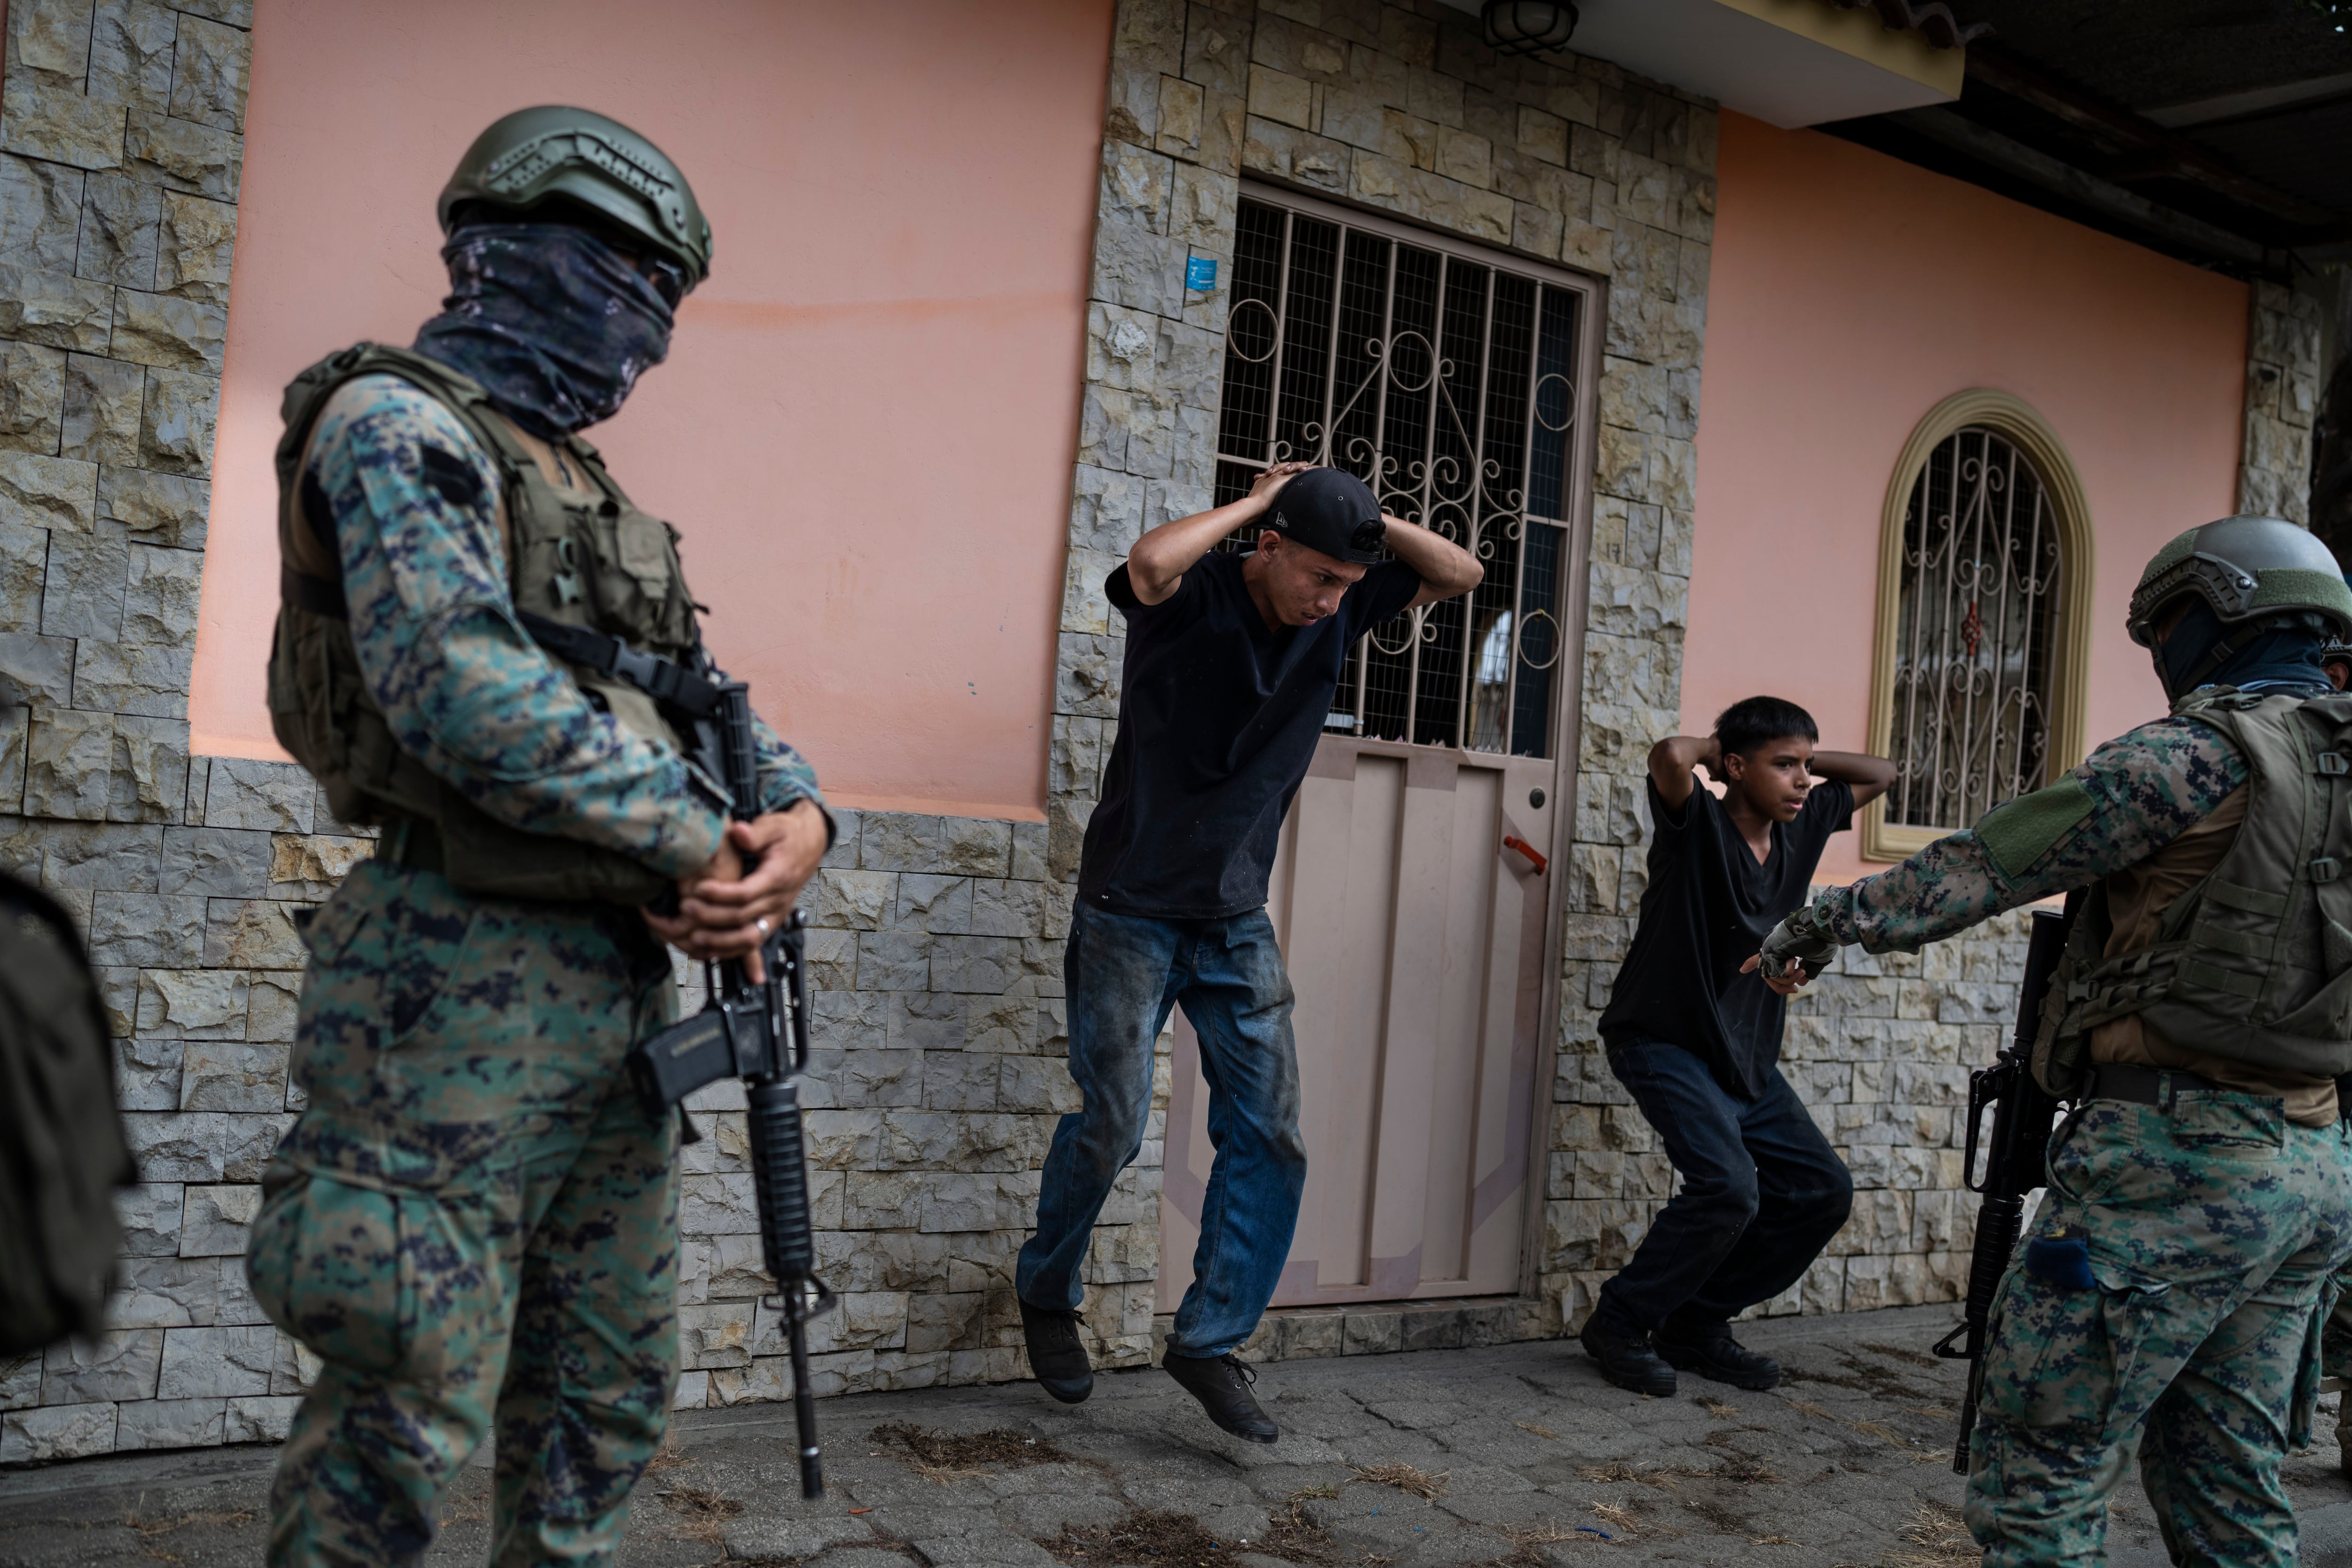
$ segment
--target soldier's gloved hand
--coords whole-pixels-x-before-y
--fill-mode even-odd
[[[1810,905],[1786,917],[1766,936],[1758,954],[1741,967],[1744,973],[1759,968],[1766,982],[1792,981],[1798,984],[1819,973],[1833,956],[1841,944],[1819,921]]]

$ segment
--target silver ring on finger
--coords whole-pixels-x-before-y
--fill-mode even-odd
[[[761,917],[755,921],[755,927],[762,938],[770,934],[771,927],[771,921],[765,917]]]

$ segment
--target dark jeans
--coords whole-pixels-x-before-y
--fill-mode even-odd
[[[1626,1267],[1601,1287],[1596,1312],[1603,1327],[1622,1334],[1660,1330],[1695,1331],[1722,1323],[1794,1284],[1847,1219],[1852,1207],[1853,1179],[1777,1067],[1756,1100],[1743,1100],[1724,1090],[1700,1057],[1669,1042],[1636,1039],[1608,1048],[1610,1065],[1661,1139],[1684,1183],[1655,1220]]]
[[[1188,1356],[1219,1356],[1238,1347],[1255,1329],[1277,1283],[1291,1245],[1304,1184],[1306,1156],[1298,1124],[1299,1084],[1290,1021],[1293,995],[1269,921],[1262,910],[1223,921],[1166,921],[1115,915],[1080,906],[1075,912],[1066,956],[1070,1070],[1083,1095],[1083,1110],[1061,1118],[1044,1167],[1035,1232],[1020,1250],[1016,1293],[1038,1308],[1078,1309],[1090,1233],[1115,1181],[1140,1150],[1151,1107],[1154,1042],[1180,1000],[1199,1039],[1202,1071],[1210,1093],[1207,1131],[1216,1153],[1204,1196],[1192,1282],[1177,1311],[1169,1348]]]

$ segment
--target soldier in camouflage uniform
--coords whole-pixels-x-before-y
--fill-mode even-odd
[[[2339,1276],[2336,1285],[2336,1305],[2322,1331],[2322,1371],[2326,1377],[2352,1384],[2352,1276]],[[2352,690],[2352,642],[2333,638],[2323,651],[2322,662],[2331,686],[2338,692]],[[2336,1436],[2337,1443],[2339,1472],[2352,1481],[2352,1392],[2347,1392],[2339,1401]],[[2338,1080],[2339,1096],[2352,1097],[2352,1075]]]
[[[662,1439],[677,1373],[676,1128],[638,1103],[623,1068],[626,1051],[673,1016],[669,940],[698,958],[755,955],[827,846],[831,827],[810,769],[761,726],[761,816],[730,824],[725,792],[684,756],[698,715],[697,626],[670,529],[635,508],[575,431],[615,412],[639,373],[665,357],[673,308],[709,270],[709,232],[675,166],[626,127],[575,109],[509,115],[476,142],[441,200],[452,295],[410,351],[364,344],[325,360],[289,386],[279,461],[283,598],[269,678],[278,737],[320,778],[339,817],[384,827],[380,847],[312,920],[293,1073],[308,1101],[272,1160],[247,1267],[263,1309],[325,1363],[282,1453],[272,1492],[271,1563],[415,1563],[433,1542],[441,1497],[472,1452],[495,1436],[495,1563],[613,1562],[630,1490]]]
[[[2174,712],[2103,746],[2051,787],[2004,805],[1887,871],[1824,895],[1775,929],[1759,956],[1765,973],[1813,971],[1843,943],[1905,952],[2049,895],[2086,889],[2033,1057],[2036,1078],[2075,1108],[2052,1138],[2044,1198],[2000,1290],[1990,1329],[1964,1513],[1990,1565],[2102,1563],[2107,1503],[2137,1447],[2146,1489],[2175,1563],[2286,1568],[2297,1559],[2294,1519],[2279,1478],[2285,1448],[2307,1442],[2319,1369],[2319,1330],[2352,1248],[2352,1192],[2335,1079],[2352,1063],[2352,697],[2335,695],[2321,663],[2325,639],[2352,627],[2352,596],[2325,545],[2279,519],[2239,517],[2183,533],[2152,561],[2131,604],[2131,634],[2150,649]]]

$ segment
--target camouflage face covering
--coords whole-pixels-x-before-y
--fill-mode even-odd
[[[2313,627],[2279,627],[2247,635],[2222,623],[2210,606],[2200,600],[2194,604],[2158,652],[2166,689],[2177,697],[2193,687],[2226,685],[2252,692],[2311,689],[2325,692],[2329,685],[2320,658],[2325,635]],[[2213,649],[2225,637],[2243,637],[2243,643],[2217,667],[2205,670]]]
[[[595,424],[616,413],[642,373],[665,359],[673,321],[672,305],[619,249],[584,229],[556,223],[491,223],[462,226],[443,251],[452,285],[442,313],[422,326],[413,347],[480,382],[500,409],[527,429],[551,440]]]

